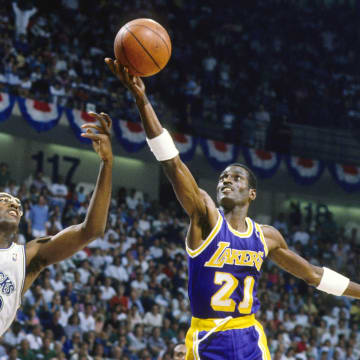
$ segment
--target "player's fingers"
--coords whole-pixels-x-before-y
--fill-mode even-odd
[[[127,84],[131,84],[130,76],[128,72],[128,70],[124,65],[122,68],[122,72],[124,79],[125,80]]]
[[[100,113],[100,117],[99,120],[101,124],[101,127],[102,131],[108,135],[110,135],[110,129],[108,125],[108,120],[106,118],[104,113],[102,113],[104,112]]]
[[[114,63],[115,73],[116,73],[122,82],[123,80],[124,82],[125,78],[123,71],[124,66],[121,64],[115,59]]]
[[[105,119],[108,130],[109,130],[109,132],[112,127],[112,120],[110,116],[106,113],[104,113],[102,112],[101,114],[103,117]]]
[[[115,68],[114,64],[113,59],[109,58],[105,58],[104,60],[107,65],[112,72],[116,71],[115,70]]]
[[[85,124],[81,125],[82,130],[83,129],[87,129],[91,128],[97,130],[97,131],[101,131],[102,130],[101,126],[94,124]]]
[[[81,135],[82,137],[90,139],[94,141],[99,141],[102,139],[99,136],[99,134],[89,133],[91,132],[85,132],[87,133],[82,133]]]

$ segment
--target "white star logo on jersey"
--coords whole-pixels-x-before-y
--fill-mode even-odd
[[[15,262],[17,259],[17,255],[18,254],[14,253],[12,255],[12,260]]]

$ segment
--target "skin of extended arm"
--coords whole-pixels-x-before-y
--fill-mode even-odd
[[[308,284],[317,287],[320,283],[323,272],[322,268],[311,264],[305,259],[295,253],[288,248],[285,240],[278,230],[270,226],[262,225],[262,229],[264,234],[269,251],[269,258],[273,260],[282,269],[303,280]],[[360,299],[360,285],[351,281],[348,286],[343,295]]]
[[[24,293],[45,266],[64,260],[69,257],[86,246],[90,242],[103,234],[105,230],[111,194],[112,172],[112,159],[106,161],[102,161],[96,186],[92,197],[90,203],[86,217],[83,223],[71,226],[63,230],[50,238],[42,239],[36,239],[28,243],[26,247],[27,273],[24,289]]]
[[[188,245],[195,248],[199,246],[202,240],[206,237],[206,233],[215,225],[218,216],[214,202],[207,201],[208,195],[199,188],[194,178],[186,165],[181,160],[179,156],[174,157],[176,158],[161,162],[165,173],[172,185],[177,198],[184,209],[191,219],[191,228],[200,225],[200,231],[193,229],[189,232],[188,241]],[[145,94],[136,98],[136,103],[141,117],[145,132],[148,138],[151,139],[159,135],[163,132],[163,128],[157,117],[157,116]]]
[[[177,198],[190,218],[191,222],[187,238],[187,244],[192,249],[197,248],[206,237],[216,223],[218,215],[215,204],[211,200],[208,194],[200,189],[186,165],[181,160],[178,155],[172,159],[161,162],[167,176],[172,185]],[[115,60],[106,57],[105,62],[110,70],[134,96],[147,138],[151,140],[163,133],[163,128],[146,95],[145,86],[141,78],[130,75],[127,69]]]
[[[269,252],[269,258],[275,262],[280,267],[294,276],[303,280],[308,284],[314,286],[318,286],[320,282],[323,271],[322,268],[312,265],[306,260],[289,249],[285,240],[278,230],[270,226],[262,225],[262,229],[265,237]]]

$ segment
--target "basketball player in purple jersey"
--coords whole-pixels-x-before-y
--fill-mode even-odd
[[[219,210],[208,194],[199,188],[190,171],[182,161],[171,137],[161,125],[145,93],[145,87],[141,79],[128,74],[127,69],[111,59],[105,59],[110,69],[134,95],[146,134],[149,147],[163,167],[165,172],[173,187],[177,197],[190,219],[190,224],[186,239],[186,248],[188,256],[189,274],[188,290],[192,315],[191,326],[186,337],[186,359],[239,360],[271,359],[262,325],[255,320],[255,314],[260,305],[257,295],[257,287],[262,264],[267,256],[283,269],[322,291],[339,296],[344,295],[351,297],[360,298],[360,286],[332,270],[315,266],[290,250],[280,232],[271,226],[257,224],[247,216],[249,206],[256,197],[256,179],[252,171],[242,164],[234,164],[227,167],[220,175],[217,187],[217,199]]]
[[[105,230],[111,196],[112,180],[112,167],[113,157],[110,137],[111,119],[105,114],[91,113],[92,117],[99,121],[100,125],[93,124],[86,124],[82,126],[87,131],[81,135],[92,140],[94,150],[99,155],[101,162],[97,183],[90,202],[85,219],[81,224],[69,226],[53,236],[44,237],[28,242],[25,246],[16,244],[13,237],[17,233],[20,220],[23,213],[20,200],[8,193],[0,192],[0,337],[9,328],[15,317],[17,310],[21,304],[21,299],[24,294],[45,267],[63,260],[71,256],[86,246],[90,242],[103,234]],[[95,129],[98,133],[93,133],[91,129]]]

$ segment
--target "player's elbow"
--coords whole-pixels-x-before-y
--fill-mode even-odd
[[[82,237],[86,243],[90,242],[96,239],[96,238],[103,237],[105,233],[105,227],[94,224],[93,225],[85,222],[84,224],[83,222],[81,229],[82,233]]]
[[[308,270],[306,273],[303,279],[308,285],[316,287],[319,285],[321,279],[322,273],[321,268],[318,267],[310,264],[309,272]]]

